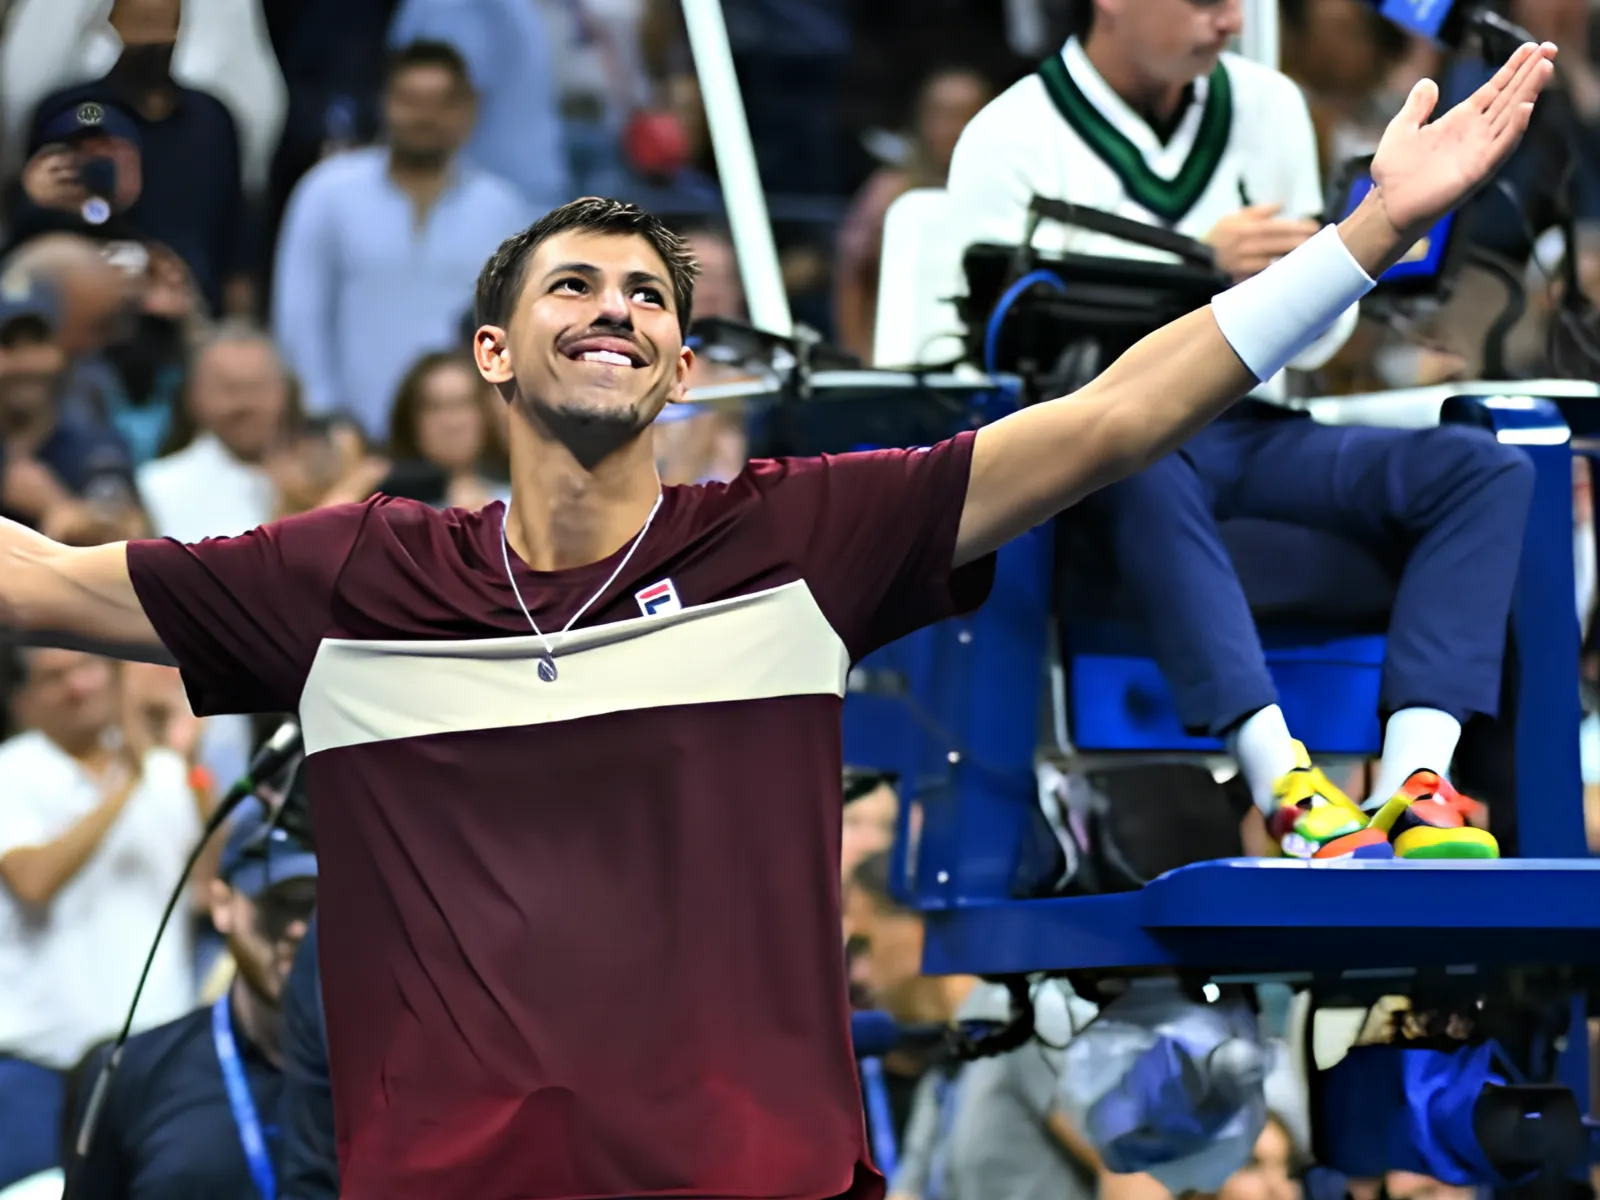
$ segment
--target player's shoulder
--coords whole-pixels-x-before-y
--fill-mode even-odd
[[[462,537],[473,538],[488,521],[498,521],[504,505],[497,501],[479,510],[441,508],[413,499],[377,494],[364,501],[342,506],[344,522],[358,524],[364,538],[385,535],[399,539],[413,546],[439,540],[454,541]]]
[[[1285,103],[1304,104],[1303,95],[1298,85],[1281,71],[1228,51],[1221,56],[1221,64],[1227,75],[1237,111],[1274,112],[1276,107]]]

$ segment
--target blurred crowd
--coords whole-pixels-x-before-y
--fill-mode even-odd
[[[702,267],[696,317],[746,318],[739,262],[724,215],[703,100],[678,0],[0,0],[0,513],[75,545],[153,534],[191,541],[376,493],[475,508],[507,494],[506,410],[468,358],[474,277],[494,246],[548,208],[585,193],[623,196],[664,215],[689,238]],[[7,1161],[6,1133],[66,1104],[54,1082],[117,1029],[168,891],[217,795],[244,770],[263,730],[244,720],[196,721],[173,670],[112,664],[85,651],[12,647],[0,670],[0,1188],[43,1163]],[[871,361],[884,212],[906,190],[942,184],[962,127],[990,99],[1063,43],[1067,0],[721,0],[795,318],[850,354]],[[1561,46],[1564,93],[1576,117],[1555,169],[1536,140],[1468,213],[1480,257],[1446,305],[1403,331],[1370,322],[1318,376],[1316,390],[1347,393],[1476,376],[1510,277],[1528,298],[1505,343],[1509,369],[1528,378],[1562,367],[1561,261],[1575,253],[1583,288],[1600,286],[1600,68],[1590,54],[1591,0],[1510,0],[1510,18]],[[900,1146],[895,1188],[905,1200],[1072,1195],[1149,1185],[1098,1179],[1093,1154],[1052,1109],[1051,1058],[1039,1050],[966,1079],[986,1100],[954,1107],[945,1074],[910,1056],[882,1063],[875,1146]],[[1368,151],[1417,77],[1439,77],[1448,102],[1480,83],[1484,68],[1399,33],[1361,0],[1281,0],[1282,65],[1309,97],[1325,170]],[[914,1022],[951,1020],[983,999],[976,981],[921,978],[919,922],[887,895],[885,859],[897,801],[890,781],[864,784],[846,809],[846,928],[862,1001]],[[137,1030],[175,1020],[249,970],[270,1009],[288,971],[249,940],[220,850],[202,857],[134,1021]],[[738,410],[675,416],[656,429],[658,463],[669,484],[732,478],[745,462],[747,431]],[[1302,1117],[1286,1110],[1271,1122],[1227,1200],[1290,1200],[1304,1156]],[[1593,608],[1593,534],[1585,473],[1579,480],[1580,609]],[[1569,204],[1578,244],[1552,231]],[[1420,1194],[1427,1182],[1394,1180],[1390,1196]],[[1051,1019],[1078,1020],[1069,994]]]

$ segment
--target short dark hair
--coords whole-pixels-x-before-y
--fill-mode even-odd
[[[460,85],[470,91],[474,90],[469,69],[463,56],[453,45],[442,41],[422,39],[410,42],[394,50],[388,57],[385,74],[385,85],[391,84],[397,76],[406,70],[418,67],[438,67],[452,74]]]
[[[506,326],[523,288],[528,261],[543,242],[556,235],[571,231],[643,237],[663,260],[677,308],[680,330],[686,334],[691,321],[694,286],[700,270],[684,238],[671,230],[661,219],[625,201],[587,196],[552,210],[525,230],[506,239],[491,256],[479,275],[476,287],[475,314],[477,325]]]

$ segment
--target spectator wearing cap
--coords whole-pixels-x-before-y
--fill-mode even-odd
[[[248,274],[254,252],[245,209],[238,134],[230,111],[211,94],[178,84],[170,74],[180,15],[179,0],[121,0],[113,6],[111,23],[122,44],[122,51],[106,76],[49,94],[36,108],[29,139],[30,157],[49,144],[47,131],[58,128],[64,114],[77,114],[85,104],[127,113],[137,131],[140,148],[139,195],[126,211],[127,220],[143,237],[168,247],[184,262],[212,312],[227,308],[246,312],[252,303]]]
[[[59,1164],[59,1128],[64,1104],[65,1074],[93,1044],[118,1030],[168,896],[181,879],[186,854],[201,828],[202,804],[190,784],[190,764],[199,728],[191,714],[157,710],[145,669],[124,670],[109,661],[68,650],[32,649],[18,654],[14,715],[25,731],[0,744],[0,991],[0,1187]],[[170,1021],[193,1006],[195,990],[187,923],[168,929],[155,956],[137,1015],[138,1029]]]
[[[183,10],[172,58],[172,77],[215,96],[227,105],[240,132],[246,191],[261,189],[286,111],[285,81],[274,56],[271,16],[262,11],[283,7],[285,0],[205,0]],[[0,109],[6,145],[15,145],[26,132],[26,119],[51,90],[104,76],[121,55],[125,43],[117,30],[128,27],[128,7],[175,6],[177,0],[13,0],[0,6],[7,20],[0,42]],[[0,160],[0,169],[10,175],[21,164]],[[334,9],[360,5],[371,0],[342,0]],[[286,0],[296,7],[325,8]],[[341,42],[336,49],[348,53],[349,45]]]
[[[279,1145],[278,1111],[283,1082],[281,1004],[286,980],[315,903],[317,866],[313,852],[271,822],[259,804],[254,803],[232,822],[212,887],[211,916],[237,967],[232,985],[215,1003],[130,1039],[109,1090],[86,1156],[69,1164],[68,1177],[79,1200],[244,1200],[278,1195]],[[109,1047],[101,1047],[88,1057],[77,1077],[75,1112],[80,1118]],[[67,1130],[76,1141],[76,1122]]]
[[[132,116],[113,104],[87,101],[65,107],[43,119],[20,181],[22,193],[13,206],[11,225],[12,244],[19,244],[43,232],[57,231],[84,233],[101,240],[133,238],[136,233],[124,214],[137,201],[142,185],[141,145],[138,127]]]
[[[131,463],[122,440],[83,410],[90,407],[74,386],[73,364],[65,348],[63,290],[24,263],[0,268],[0,513],[71,541],[91,541],[134,533],[137,514]]]
[[[515,186],[458,157],[476,120],[476,99],[465,61],[450,45],[418,41],[394,53],[384,94],[388,145],[351,151],[324,161],[302,178],[290,202],[281,231],[274,276],[273,321],[275,334],[302,386],[305,410],[316,417],[343,414],[359,421],[373,441],[387,435],[392,399],[408,366],[429,352],[465,348],[458,340],[461,315],[471,309],[478,269],[504,238],[528,225],[535,212]]]

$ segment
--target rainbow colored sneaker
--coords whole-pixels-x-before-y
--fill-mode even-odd
[[[1498,843],[1490,833],[1468,824],[1467,817],[1478,805],[1456,791],[1448,781],[1433,771],[1419,770],[1412,773],[1400,789],[1371,816],[1370,827],[1383,832],[1392,844],[1395,856],[1406,859],[1493,859],[1499,857]]]
[[[1371,828],[1367,815],[1311,763],[1303,744],[1294,742],[1297,766],[1278,780],[1273,789],[1282,807],[1268,819],[1268,830],[1284,855],[1303,859],[1362,858],[1393,858],[1395,851],[1385,831]]]

